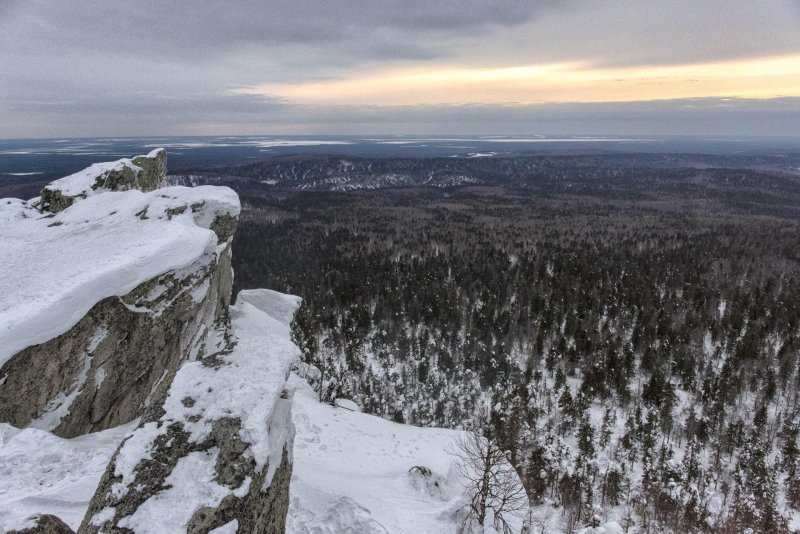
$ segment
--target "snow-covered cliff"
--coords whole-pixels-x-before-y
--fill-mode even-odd
[[[145,192],[134,189],[91,188],[95,180],[87,170],[49,185],[44,191],[61,190],[60,197],[67,206],[56,214],[47,210],[40,198],[28,202],[10,199],[0,200],[0,241],[4,252],[0,260],[0,358],[0,421],[49,430],[67,438],[125,423],[140,415],[155,386],[163,381],[185,359],[202,354],[207,335],[214,323],[226,316],[232,282],[230,244],[240,207],[237,195],[231,189],[210,187],[194,188],[168,187]],[[135,159],[139,164],[161,169],[160,180],[164,180],[163,150]],[[92,167],[107,175],[106,168],[133,170],[129,159]]]
[[[294,432],[291,420],[291,396],[285,388],[288,369],[300,352],[290,341],[289,320],[277,319],[270,315],[271,310],[286,303],[295,310],[299,299],[264,290],[240,292],[236,305],[231,308],[231,327],[217,330],[218,335],[209,354],[181,366],[164,395],[145,415],[141,424],[120,447],[107,467],[81,526],[80,532],[111,532],[131,530],[135,532],[204,532],[235,523],[239,532],[283,532],[287,506],[292,446]]]
[[[301,355],[291,340],[290,325],[301,300],[265,289],[241,291],[231,307],[231,245],[239,209],[238,195],[225,187],[164,187],[165,152],[156,150],[146,156],[98,165],[49,185],[37,200],[0,199],[0,269],[9,275],[0,279],[0,481],[0,532],[155,533],[387,533],[455,532],[464,519],[464,482],[453,468],[456,459],[449,448],[459,432],[401,425],[359,412],[355,403],[340,398],[335,406],[320,404],[310,386],[289,371]]]
[[[291,363],[300,354],[289,339],[289,323],[299,300],[265,291],[243,292],[235,306],[229,306],[232,285],[231,244],[240,208],[237,194],[225,187],[164,187],[166,152],[158,149],[145,156],[96,165],[46,186],[40,198],[30,200],[0,199],[0,272],[0,406],[0,472],[15,484],[0,489],[0,530],[68,528],[51,516],[37,521],[31,514],[62,515],[69,528],[87,532],[153,532],[206,531],[236,522],[241,532],[282,532],[287,509],[292,447],[291,399],[284,388]],[[59,450],[56,472],[77,483],[68,494],[59,492],[64,482],[49,477],[54,450]],[[278,319],[271,316],[273,306],[284,311]],[[51,450],[49,457],[37,457],[38,450]]]

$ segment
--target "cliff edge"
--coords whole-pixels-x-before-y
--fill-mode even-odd
[[[146,155],[97,165],[47,185],[38,199],[0,199],[0,272],[8,274],[0,279],[0,458],[22,460],[19,449],[33,442],[59,450],[64,462],[76,457],[107,463],[101,477],[95,467],[78,476],[82,505],[33,496],[22,486],[10,502],[0,502],[0,531],[56,531],[105,532],[205,532],[221,526],[241,532],[282,532],[287,510],[292,447],[291,398],[284,388],[291,364],[299,353],[289,340],[289,322],[298,300],[269,292],[243,292],[236,306],[230,307],[232,281],[231,244],[240,208],[238,195],[226,187],[165,187],[166,152],[161,148]],[[287,317],[272,318],[264,303],[289,311]],[[31,452],[30,462],[47,461]],[[116,449],[108,463],[111,443]],[[31,507],[43,515],[30,516]]]

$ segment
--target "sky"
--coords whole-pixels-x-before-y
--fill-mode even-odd
[[[410,0],[222,1],[0,0],[0,138],[91,136],[326,134],[359,135],[423,134],[668,135],[800,136],[800,0]]]

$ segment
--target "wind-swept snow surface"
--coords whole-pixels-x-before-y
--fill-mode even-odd
[[[73,529],[78,528],[104,470],[114,451],[126,434],[134,429],[137,425],[135,421],[126,425],[67,440],[45,431],[31,428],[19,429],[7,424],[0,423],[0,532],[31,527],[35,523],[29,519],[32,515],[51,514],[58,516]]]
[[[23,348],[47,341],[69,330],[98,302],[107,297],[124,295],[140,284],[166,272],[188,266],[217,245],[216,234],[209,229],[216,215],[238,216],[240,208],[238,196],[229,188],[204,186],[195,188],[167,187],[146,193],[136,190],[98,193],[78,201],[55,215],[37,212],[29,203],[14,199],[0,199],[0,307],[0,365]]]
[[[463,484],[453,468],[455,459],[448,451],[459,432],[437,428],[423,428],[393,423],[378,417],[319,403],[315,392],[301,379],[293,374],[289,382],[296,387],[293,406],[293,421],[296,429],[293,473],[290,489],[291,498],[287,523],[287,534],[332,534],[344,532],[355,534],[389,533],[394,534],[436,534],[455,533],[460,523],[455,514],[463,508]]]

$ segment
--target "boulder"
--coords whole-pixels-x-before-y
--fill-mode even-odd
[[[35,524],[34,526],[20,530],[12,531],[8,534],[74,534],[74,532],[69,526],[56,516],[48,514],[44,514],[35,517],[33,520]]]

